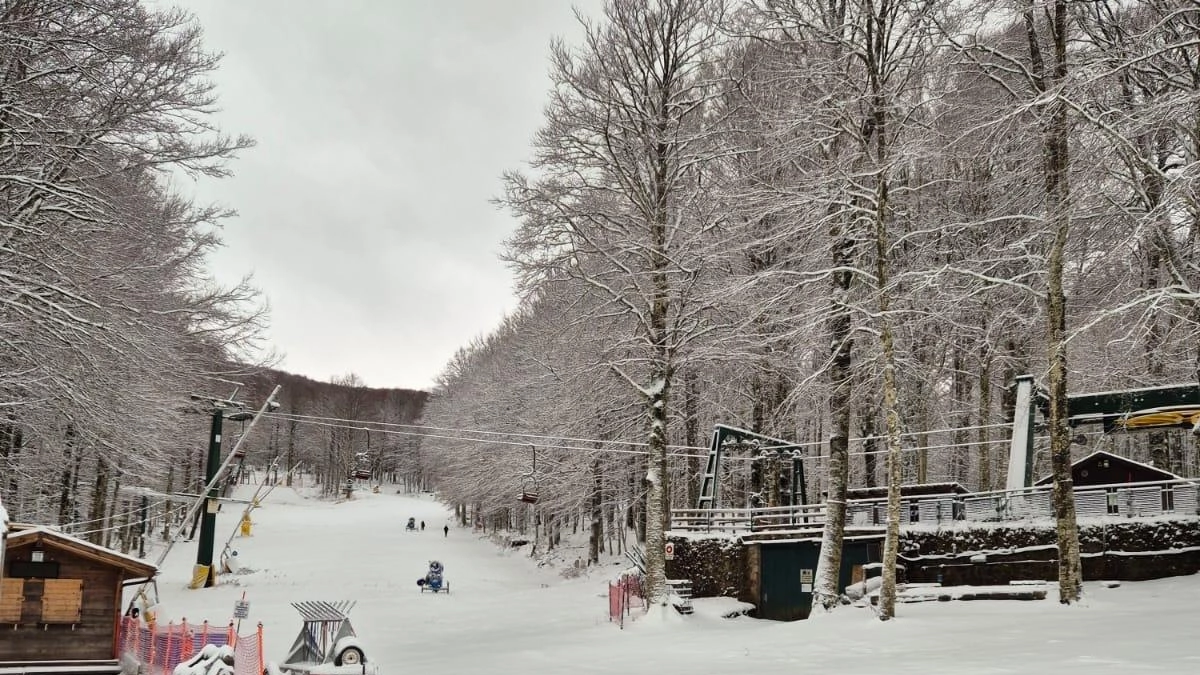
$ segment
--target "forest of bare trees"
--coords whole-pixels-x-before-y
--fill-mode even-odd
[[[248,138],[222,134],[209,119],[216,99],[209,79],[218,60],[201,45],[199,27],[181,10],[151,10],[132,0],[11,0],[0,3],[0,308],[0,466],[5,480],[0,492],[12,518],[78,524],[77,532],[100,538],[105,523],[125,516],[138,502],[126,487],[157,484],[205,433],[205,419],[188,414],[188,393],[209,391],[212,377],[228,377],[230,360],[254,352],[262,324],[263,304],[250,286],[220,287],[206,275],[206,256],[219,242],[216,229],[225,211],[189,201],[170,188],[172,175],[223,176],[227,160],[252,144]]]
[[[498,328],[458,352],[427,404],[424,423],[462,432],[421,442],[420,462],[436,462],[439,492],[501,526],[538,526],[540,547],[565,528],[592,528],[591,555],[644,541],[651,572],[661,565],[661,528],[666,509],[695,506],[698,463],[711,423],[730,424],[802,444],[811,496],[827,500],[831,543],[847,486],[954,481],[976,491],[1002,488],[1014,376],[1029,373],[1051,394],[1051,420],[1036,442],[1036,473],[1059,478],[1060,549],[1077,560],[1067,464],[1102,443],[1182,474],[1197,475],[1195,441],[1185,434],[1090,438],[1088,447],[1072,444],[1063,416],[1066,393],[1197,381],[1200,367],[1200,2],[1189,0],[1106,1],[1032,0],[609,0],[581,46],[554,45],[546,118],[528,167],[509,174],[499,204],[520,218],[506,252],[522,293],[523,305]],[[765,501],[751,479],[753,457],[731,457],[722,502],[737,507]],[[537,449],[538,505],[514,499],[530,472],[532,443]],[[1067,564],[1060,580],[1065,602],[1077,598],[1078,569]],[[822,558],[817,590],[828,593],[838,562]]]
[[[145,529],[165,532],[170,515],[180,516],[202,485],[212,398],[226,399],[239,381],[238,397],[251,412],[263,403],[274,384],[283,384],[278,415],[264,421],[246,445],[252,467],[274,464],[282,481],[294,469],[334,492],[357,467],[419,484],[429,479],[400,457],[414,442],[399,429],[370,432],[331,426],[335,418],[411,423],[420,413],[424,392],[368,389],[353,375],[325,384],[265,369],[272,359],[261,355],[266,303],[248,283],[222,288],[207,273],[208,254],[220,244],[219,229],[229,211],[190,201],[172,187],[190,176],[221,178],[238,152],[253,145],[250,138],[226,135],[214,125],[216,93],[211,82],[219,60],[203,47],[199,24],[185,10],[157,8],[136,0],[9,0],[0,3],[0,437],[0,498],[13,519],[61,527],[67,532],[128,550]],[[227,419],[224,434],[235,442],[246,425]]]
[[[211,398],[237,394],[253,410],[280,383],[280,404],[247,441],[252,466],[280,479],[313,481],[331,497],[356,473],[438,493],[481,527],[525,530],[542,551],[570,529],[590,533],[589,560],[644,545],[651,597],[665,589],[663,545],[670,509],[695,506],[708,429],[720,422],[793,442],[805,467],[805,493],[828,507],[815,599],[833,606],[848,488],[887,485],[892,493],[888,560],[894,560],[900,483],[954,481],[976,491],[1001,488],[1015,376],[1030,373],[1049,395],[1049,417],[1035,444],[1035,473],[1055,476],[1062,600],[1078,599],[1079,577],[1069,463],[1102,445],[1184,475],[1200,475],[1194,437],[1182,432],[1103,437],[1067,429],[1067,394],[1194,381],[1200,374],[1200,0],[608,0],[578,45],[552,44],[545,118],[526,165],[505,174],[496,204],[517,219],[504,251],[521,295],[521,306],[492,331],[458,350],[432,392],[369,388],[353,373],[324,384],[271,370],[261,350],[266,305],[249,283],[222,288],[205,271],[228,210],[190,201],[171,187],[179,176],[219,177],[252,140],[217,129],[212,78],[218,63],[188,13],[134,0],[0,0],[0,497],[11,515],[126,548],[149,497],[160,521],[201,484]],[[777,505],[785,496],[778,452],[735,446],[721,474],[721,506]]]

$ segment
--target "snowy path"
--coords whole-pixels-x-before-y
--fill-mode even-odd
[[[687,619],[655,609],[622,632],[606,620],[605,569],[589,579],[565,581],[552,570],[538,569],[524,556],[504,551],[467,530],[454,529],[444,538],[441,529],[452,515],[428,496],[368,495],[340,504],[308,500],[280,487],[256,513],[254,537],[234,540],[240,558],[254,573],[222,577],[222,586],[197,592],[184,589],[195,554],[194,544],[182,544],[169,557],[159,581],[165,617],[224,622],[244,590],[251,603],[251,620],[264,623],[268,659],[280,660],[301,624],[289,601],[353,599],[359,603],[351,615],[371,659],[380,662],[384,675],[535,672],[593,674],[752,672],[761,675],[828,672],[841,674],[906,673],[970,675],[1053,672],[1057,675],[1111,673],[1200,672],[1200,579],[1193,577],[1132,584],[1109,590],[1089,583],[1085,607],[1064,608],[1053,602],[980,601],[902,605],[900,620],[882,625],[862,609],[846,608],[831,616],[790,624],[741,619],[725,621],[703,610]],[[451,594],[421,594],[415,582],[433,557],[444,562]],[[233,531],[239,509],[226,508],[218,520],[218,546]],[[428,524],[425,533],[405,533],[404,522],[411,516]]]
[[[240,562],[254,573],[222,576],[218,587],[195,592],[184,589],[195,557],[195,544],[182,543],[170,554],[159,581],[164,616],[224,623],[243,590],[251,604],[251,621],[264,623],[269,658],[281,659],[299,628],[299,616],[288,602],[300,600],[357,600],[351,618],[368,648],[368,657],[384,664],[404,664],[405,670],[423,663],[438,672],[467,646],[473,653],[499,651],[518,645],[539,647],[551,622],[557,627],[590,628],[605,620],[606,601],[596,596],[596,584],[566,584],[579,595],[578,603],[543,603],[548,594],[562,595],[564,587],[554,570],[537,570],[525,556],[501,551],[469,530],[456,528],[450,512],[429,497],[364,494],[340,504],[304,499],[280,487],[254,514],[254,536],[233,540]],[[451,593],[421,593],[416,583],[434,558],[444,563]],[[218,518],[218,549],[234,528],[238,513],[227,505]],[[409,516],[426,523],[426,531],[406,532],[404,525]],[[446,524],[452,527],[447,537],[441,529]]]

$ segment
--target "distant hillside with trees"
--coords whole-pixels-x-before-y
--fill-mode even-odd
[[[245,384],[242,397],[248,408],[258,408],[276,385],[280,385],[279,407],[259,422],[262,427],[246,440],[248,462],[265,466],[277,458],[281,476],[293,468],[315,475],[328,492],[335,491],[355,469],[367,469],[375,480],[382,478],[420,480],[419,471],[413,458],[418,441],[413,428],[423,411],[429,393],[417,390],[366,387],[357,375],[349,374],[324,382],[274,369],[267,369],[242,380]],[[284,480],[291,485],[291,475]]]

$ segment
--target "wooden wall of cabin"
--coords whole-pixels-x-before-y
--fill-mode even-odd
[[[48,589],[44,579],[14,580],[5,569],[6,593],[20,581],[25,599],[21,606],[19,623],[14,623],[0,611],[0,618],[9,622],[0,623],[0,661],[115,659],[116,632],[119,621],[121,571],[55,548],[49,542],[45,548],[45,560],[59,563],[59,579],[82,581],[78,623],[43,623],[43,598]],[[64,615],[65,601],[73,592],[71,587],[79,584],[52,584],[50,603],[57,609],[58,615],[50,617],[62,622],[67,620]],[[31,560],[32,544],[8,548],[5,564],[10,570],[13,562]]]

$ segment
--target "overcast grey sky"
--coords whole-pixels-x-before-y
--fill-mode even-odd
[[[549,43],[557,35],[575,43],[583,33],[572,13],[572,4],[592,18],[600,14],[601,0],[190,0],[178,3],[193,12],[204,27],[208,48],[225,54],[215,78],[222,110],[217,120],[226,132],[251,134],[259,144],[231,165],[235,176],[195,185],[197,196],[235,208],[240,215],[224,224],[225,248],[212,258],[212,273],[228,284],[250,272],[271,303],[270,343],[286,357],[280,368],[321,380],[353,371],[374,387],[428,388],[457,348],[495,327],[505,312],[515,308],[509,272],[496,257],[515,222],[488,202],[501,192],[500,172],[519,167],[528,155],[531,137],[540,125],[548,87]]]

